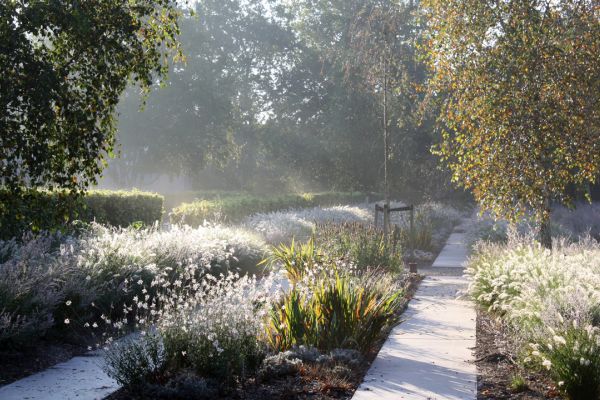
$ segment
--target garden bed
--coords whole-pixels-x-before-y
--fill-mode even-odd
[[[532,239],[514,236],[505,244],[479,243],[471,257],[467,273],[471,278],[470,294],[478,305],[489,312],[493,319],[480,312],[478,336],[480,368],[483,376],[480,393],[482,398],[523,398],[527,399],[564,397],[574,400],[597,400],[600,395],[600,266],[600,244],[589,237],[580,237],[578,241],[555,240],[553,250],[545,249]]]
[[[145,307],[150,306],[149,298],[171,301],[163,295],[183,298],[170,290],[178,282],[197,296],[204,291],[190,288],[207,273],[212,276],[209,287],[226,277],[232,289],[240,276],[229,275],[234,271],[262,276],[258,279],[273,279],[258,262],[275,249],[268,249],[261,231],[252,226],[239,227],[208,224],[198,228],[175,227],[165,232],[157,227],[116,229],[94,225],[74,237],[45,234],[24,242],[2,242],[1,285],[5,290],[10,308],[3,311],[5,327],[0,341],[3,361],[0,378],[3,385],[84,353],[90,345],[105,345],[98,335],[105,332],[108,337],[119,337],[138,326],[148,326],[148,318],[131,310],[141,311],[141,299],[145,297]],[[246,359],[235,375],[236,384],[224,392],[231,398],[240,398],[240,393],[255,397],[308,398],[345,398],[350,396],[359,384],[387,334],[386,330],[396,323],[397,310],[403,310],[416,287],[417,276],[401,273],[407,238],[405,222],[390,243],[384,240],[381,232],[369,226],[370,215],[361,209],[334,207],[308,210],[305,215],[292,212],[281,216],[311,225],[316,248],[307,253],[300,249],[301,242],[288,256],[308,267],[286,269],[287,274],[302,280],[306,290],[321,290],[322,303],[270,297],[269,306],[263,309],[260,320],[277,309],[280,300],[305,307],[306,317],[313,318],[317,309],[336,296],[336,301],[357,307],[365,318],[374,318],[375,328],[347,320],[347,329],[359,329],[324,342],[318,339],[319,335],[297,336],[291,329],[280,331],[274,315],[269,318],[268,335],[287,335],[288,342],[280,343],[264,337],[264,328],[248,326],[260,346],[266,345],[270,350],[257,353],[269,357],[276,356],[301,343],[320,348],[323,356],[330,357],[334,350],[347,347],[360,354],[360,362],[353,361],[351,367],[339,365],[339,361],[322,363],[304,362],[292,374],[269,376],[244,372]],[[420,247],[434,254],[458,217],[458,213],[438,205],[427,205],[416,220]],[[185,359],[171,357],[167,369],[155,385],[178,379],[190,368]],[[244,295],[234,301],[224,292],[207,308],[218,307],[224,301],[238,313],[243,308],[250,314],[254,313]],[[287,226],[282,232],[294,238],[296,231],[272,216],[267,214],[264,219],[270,224]],[[208,360],[201,368],[206,368],[196,377],[212,376],[212,361]],[[367,301],[375,301],[381,309],[371,317]],[[365,296],[375,296],[370,300],[350,297],[366,288]],[[342,338],[355,338],[354,334],[366,335],[353,344]],[[20,301],[9,302],[19,293],[27,293]],[[341,288],[336,286],[337,273],[327,273],[339,270]],[[81,338],[96,335],[94,344]],[[431,265],[427,258],[420,260],[420,266]],[[229,345],[234,360],[237,345]],[[209,315],[221,323],[231,320]],[[318,281],[325,286],[315,286],[313,281],[319,275]],[[118,396],[132,396],[123,390]],[[201,296],[192,301],[203,303]],[[301,276],[312,270],[309,277]]]
[[[477,329],[476,333],[477,343],[475,354],[478,373],[478,400],[528,400],[551,399],[561,399],[562,397],[557,391],[553,381],[545,374],[538,371],[525,370],[516,363],[510,349],[513,347],[502,323],[485,311],[480,309],[477,313]]]
[[[236,385],[226,394],[219,394],[215,392],[206,392],[201,389],[196,392],[187,391],[176,394],[162,396],[156,392],[146,393],[141,394],[139,389],[121,389],[106,399],[111,400],[148,399],[152,398],[161,399],[231,399],[256,400],[273,399],[295,399],[332,400],[351,399],[376,357],[388,336],[391,327],[370,351],[361,359],[361,363],[350,367],[344,363],[331,363],[323,364],[316,362],[303,363],[294,373],[280,377],[253,377]],[[401,278],[404,291],[404,305],[402,311],[404,311],[417,289],[422,277],[417,274],[404,274]]]

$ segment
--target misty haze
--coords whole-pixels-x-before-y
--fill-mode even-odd
[[[0,400],[175,399],[289,399],[600,400],[600,1],[588,0],[2,0],[0,8]]]

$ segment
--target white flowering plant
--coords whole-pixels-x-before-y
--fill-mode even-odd
[[[233,272],[242,274],[262,272],[263,268],[256,266],[268,251],[264,241],[257,235],[244,229],[214,225],[207,225],[194,229],[187,227],[174,227],[166,232],[154,227],[135,229],[109,228],[94,224],[75,237],[45,234],[27,238],[22,242],[0,241],[0,344],[39,338],[51,329],[73,332],[85,322],[92,328],[91,320],[98,318],[99,328],[105,328],[104,320],[122,320],[123,305],[136,297],[141,298],[153,295],[156,288],[148,284],[159,274],[165,273],[175,280],[192,266],[197,277],[207,273],[215,274]]]
[[[252,277],[230,274],[216,278],[209,274],[200,282],[200,290],[196,291],[192,296],[188,295],[171,302],[157,323],[157,328],[163,339],[169,365],[176,369],[190,369],[202,376],[214,378],[225,384],[231,384],[238,378],[243,378],[254,373],[260,365],[266,350],[263,335],[267,311],[274,288],[273,277],[268,276],[258,280]]]
[[[548,327],[547,331],[549,335],[545,341],[541,340],[530,345],[530,354],[527,361],[536,362],[551,373],[559,388],[563,391],[573,400],[596,399],[600,398],[600,328],[589,325],[581,327],[575,323],[570,326],[564,326],[560,332]]]
[[[140,332],[150,332],[159,338],[163,354],[164,374],[171,375],[190,370],[199,376],[217,380],[225,388],[255,372],[265,355],[266,343],[264,339],[265,321],[272,294],[281,290],[272,274],[259,278],[248,275],[241,276],[236,273],[213,275],[208,273],[199,278],[196,273],[197,265],[188,265],[180,276],[174,277],[166,271],[157,275],[148,286],[154,290],[141,297],[135,296],[133,301],[124,305],[122,314],[128,316],[120,321],[103,319],[102,323],[109,324],[116,330],[122,329],[125,321],[132,319]],[[147,358],[135,354],[145,340],[143,336],[137,340],[142,344],[130,346],[132,356],[126,357],[108,357],[109,369],[114,376],[130,377],[129,370],[145,369],[148,364]],[[125,385],[137,384],[132,377]],[[161,381],[159,377],[145,383]],[[110,348],[113,340],[107,339]]]
[[[598,385],[600,381],[600,359],[598,355],[600,316],[600,244],[589,238],[580,238],[576,244],[563,240],[556,240],[552,250],[545,249],[530,237],[511,236],[506,244],[478,243],[470,260],[467,272],[471,279],[469,290],[471,295],[476,302],[502,318],[508,323],[516,343],[525,352],[525,360],[549,371],[559,389],[563,390],[571,399],[589,399],[598,398]]]

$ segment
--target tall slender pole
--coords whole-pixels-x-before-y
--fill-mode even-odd
[[[390,203],[389,192],[388,171],[389,143],[387,117],[387,100],[388,82],[387,69],[388,69],[386,56],[384,53],[383,68],[383,124],[384,146],[384,199],[385,203],[384,208],[384,237],[387,239],[389,232],[390,219],[389,216]]]

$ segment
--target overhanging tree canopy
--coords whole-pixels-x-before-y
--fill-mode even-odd
[[[111,153],[115,138],[115,109],[120,95],[132,79],[145,90],[166,74],[169,55],[181,56],[176,38],[179,29],[177,19],[180,12],[170,0],[117,0],[79,1],[5,0],[0,3],[0,113],[0,184],[12,190],[43,185],[50,188],[83,189],[101,172],[104,158]]]
[[[564,0],[554,1],[532,0],[496,0],[483,2],[479,0],[423,0],[422,5],[428,22],[426,47],[433,76],[430,82],[431,93],[444,98],[441,119],[446,127],[439,152],[449,164],[456,182],[472,191],[482,206],[500,216],[516,219],[533,209],[542,227],[547,227],[551,201],[570,203],[568,187],[594,182],[600,171],[600,15],[597,0]],[[549,237],[547,229],[542,229],[544,242],[548,245]]]

